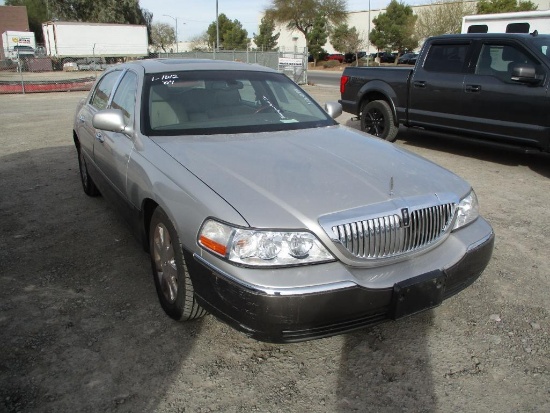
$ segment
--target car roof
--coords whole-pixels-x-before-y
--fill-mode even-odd
[[[181,59],[160,58],[156,59],[149,59],[139,60],[128,63],[130,65],[138,65],[144,68],[145,73],[161,73],[179,71],[188,71],[221,70],[248,71],[252,71],[278,73],[277,71],[257,64],[250,64],[246,63],[220,60],[200,59]]]
[[[438,39],[481,39],[485,38],[508,39],[531,39],[542,38],[546,39],[550,38],[550,35],[542,34],[534,34],[536,35],[525,33],[465,33],[461,34],[449,34],[432,37]]]

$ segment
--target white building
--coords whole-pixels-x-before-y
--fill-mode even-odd
[[[360,37],[364,39],[367,45],[364,50],[366,51],[375,52],[376,48],[371,44],[368,43],[370,31],[374,28],[372,20],[382,13],[386,13],[386,9],[373,9],[371,10],[352,11],[348,13],[348,18],[347,23],[349,27],[355,27],[359,33]],[[302,52],[306,46],[306,42],[303,34],[297,30],[290,31],[283,25],[276,28],[276,32],[280,32],[278,43],[279,50],[284,51],[295,51]],[[546,10],[550,9],[550,0],[531,0],[534,4],[538,5],[538,10]],[[413,13],[417,14],[420,10],[435,6],[431,3],[426,5],[412,6]],[[329,53],[334,53],[336,52],[330,43],[330,38],[323,48]],[[468,3],[476,3],[476,0],[464,0]]]

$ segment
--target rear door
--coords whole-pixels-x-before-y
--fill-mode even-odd
[[[423,60],[417,63],[410,85],[408,112],[408,119],[411,126],[441,127],[459,130],[465,127],[463,90],[466,73],[471,55],[471,40],[464,40],[450,39],[448,40],[437,40],[433,42]]]

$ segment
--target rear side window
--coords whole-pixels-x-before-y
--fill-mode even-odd
[[[428,71],[450,73],[459,73],[463,71],[464,64],[466,59],[466,55],[470,44],[459,45],[461,44],[433,44],[430,48],[424,64],[424,69]]]
[[[91,99],[90,104],[99,110],[107,109],[107,105],[114,86],[117,80],[121,73],[121,71],[115,71],[106,74],[100,81],[96,87]]]

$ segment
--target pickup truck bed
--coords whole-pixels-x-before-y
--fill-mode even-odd
[[[345,69],[341,79],[341,103],[344,111],[357,115],[360,119],[362,130],[392,142],[396,138],[399,125],[435,130],[548,152],[550,139],[549,95],[550,73],[550,35],[524,34],[462,34],[438,36],[427,39],[413,69],[397,67],[349,67]]]

